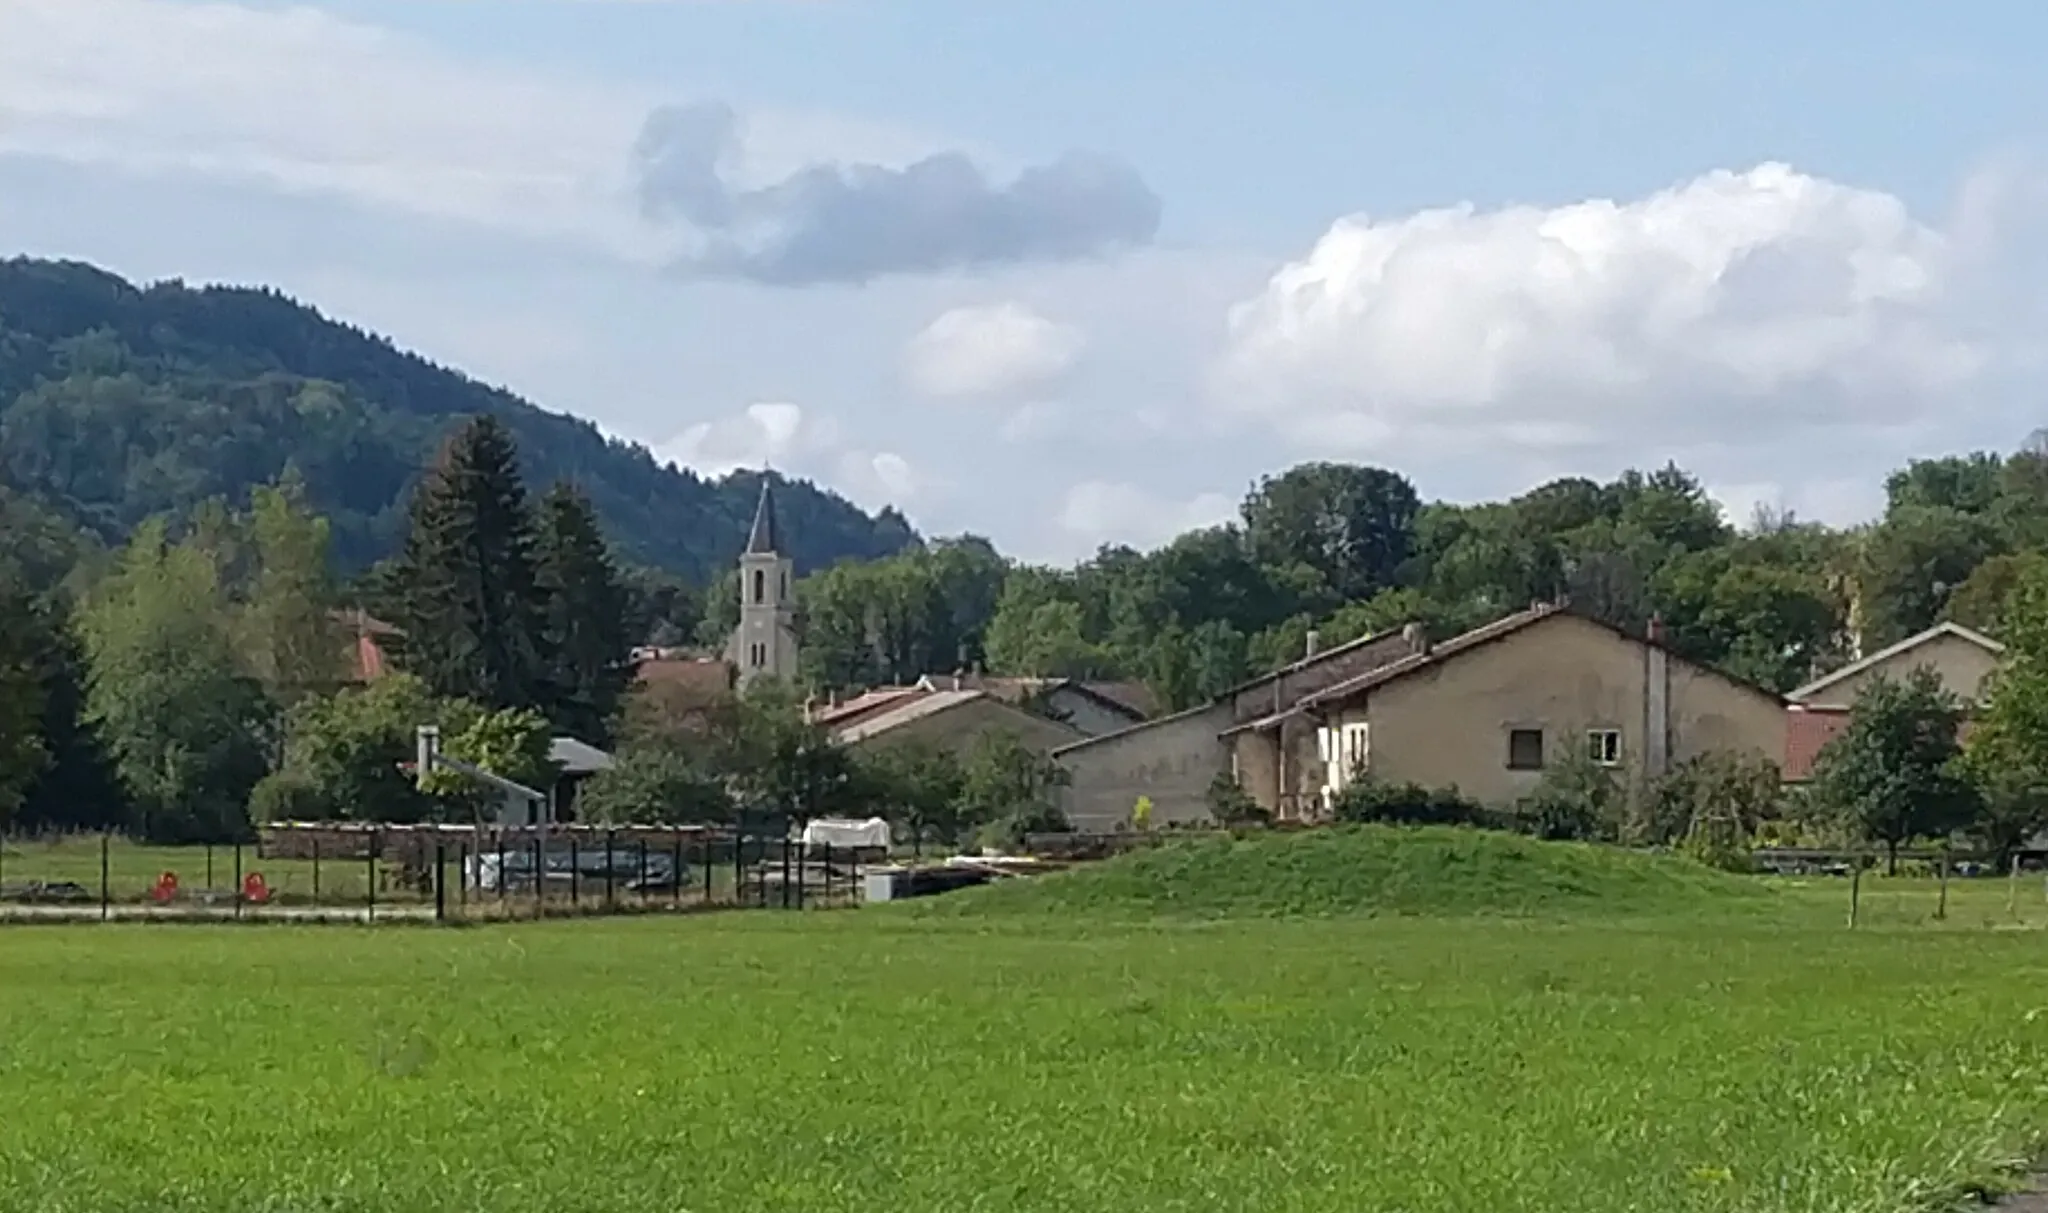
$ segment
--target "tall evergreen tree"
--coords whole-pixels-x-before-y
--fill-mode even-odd
[[[524,493],[513,438],[502,422],[485,414],[474,419],[449,439],[436,465],[417,489],[411,506],[409,534],[393,571],[395,624],[403,630],[403,663],[439,696],[466,699],[495,708],[545,709],[552,701],[544,633],[544,598],[535,571],[533,522]]]
[[[44,622],[35,603],[17,586],[0,587],[0,824],[12,818],[27,792],[46,767],[49,757],[42,734],[46,700],[36,641]]]
[[[541,504],[537,539],[537,576],[546,598],[544,644],[553,666],[550,681],[555,699],[548,714],[555,726],[568,734],[601,745],[610,745],[620,705],[632,679],[629,619],[631,600],[598,526],[595,511],[586,497],[567,483],[557,483]]]

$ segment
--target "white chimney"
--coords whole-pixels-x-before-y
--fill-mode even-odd
[[[1305,652],[1305,659],[1311,659],[1318,655],[1320,645],[1320,634],[1316,629],[1311,629],[1306,633]]]

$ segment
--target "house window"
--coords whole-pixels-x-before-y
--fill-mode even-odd
[[[758,669],[765,667],[766,661],[766,645],[756,643],[750,646],[750,663],[753,668]]]
[[[1508,736],[1507,767],[1512,770],[1540,770],[1544,764],[1543,732],[1539,729],[1511,729]]]
[[[1357,723],[1343,725],[1341,735],[1341,757],[1347,774],[1365,770],[1369,763],[1369,723]]]
[[[1619,730],[1593,730],[1588,732],[1588,757],[1595,764],[1606,767],[1620,766],[1621,760],[1621,734]]]
[[[753,601],[757,604],[765,603],[765,587],[766,583],[765,572],[757,569],[753,571]]]

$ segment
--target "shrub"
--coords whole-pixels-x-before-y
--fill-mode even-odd
[[[1270,820],[1270,814],[1241,785],[1237,779],[1228,773],[1219,772],[1212,781],[1206,793],[1207,808],[1217,824],[1227,827],[1267,824]]]
[[[1417,825],[1449,825],[1485,828],[1503,828],[1509,824],[1505,816],[1463,795],[1455,788],[1430,789],[1414,783],[1391,784],[1369,779],[1353,780],[1334,801],[1333,812],[1339,821],[1357,824],[1379,823]]]

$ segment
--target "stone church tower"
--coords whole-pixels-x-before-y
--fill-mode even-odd
[[[742,691],[762,678],[794,683],[798,676],[798,645],[792,579],[793,562],[784,553],[770,482],[764,477],[759,502],[746,547],[740,558],[740,620],[726,653],[737,673],[737,682]]]

